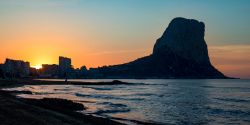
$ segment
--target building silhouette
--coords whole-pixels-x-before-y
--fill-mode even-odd
[[[72,69],[71,60],[70,58],[59,56],[59,77],[66,77],[64,78],[69,77],[70,74]]]
[[[3,69],[3,72],[5,76],[10,77],[25,77],[29,76],[30,72],[29,70],[30,66],[30,64],[31,63],[20,60],[17,60],[9,59],[7,58],[5,61],[5,62],[2,69]]]
[[[42,68],[40,70],[40,77],[51,78],[56,78],[58,74],[59,70],[58,72],[58,65],[54,64],[42,64]]]

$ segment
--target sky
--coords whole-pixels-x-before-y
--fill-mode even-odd
[[[152,51],[156,39],[160,37],[172,19],[176,17],[182,17],[199,20],[206,24],[205,39],[208,46],[209,53],[212,64],[226,75],[233,77],[250,78],[250,13],[250,0],[0,0],[0,63],[4,63],[6,58],[18,59],[28,61],[34,66],[44,64],[58,64],[58,56],[64,56],[72,58],[72,62],[75,68],[85,65],[88,67],[96,67],[106,65],[120,64],[131,61],[143,56],[149,55]]]

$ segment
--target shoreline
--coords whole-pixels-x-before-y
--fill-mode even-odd
[[[42,80],[26,79],[20,79],[8,80],[0,79],[0,89],[3,88],[7,88],[18,87],[26,85],[128,85],[132,83],[123,82],[118,80],[114,80],[109,82],[86,82],[70,81],[50,81]],[[137,84],[139,83],[134,83]]]
[[[82,111],[87,108],[82,104],[72,101],[74,100],[69,100],[57,98],[30,99],[26,98],[20,98],[15,95],[20,94],[32,94],[32,91],[14,91],[2,90],[8,88],[20,87],[26,85],[119,85],[140,84],[144,83],[129,83],[116,80],[109,82],[86,82],[66,81],[68,82],[62,81],[47,81],[28,79],[4,80],[0,79],[0,123],[6,124],[17,125],[27,125],[31,124],[42,125],[86,125],[98,125],[102,124],[113,125],[127,125],[124,123],[130,122],[141,125],[160,125],[157,123],[153,123],[134,120],[114,118],[110,119],[110,118],[99,117],[95,115],[91,115],[82,113],[76,111]]]
[[[86,109],[84,105],[68,100],[55,98],[33,99],[17,98],[16,94],[26,93],[27,94],[32,93],[28,91],[6,91],[1,89],[6,88],[19,87],[25,85],[47,85],[58,84],[63,85],[70,84],[75,85],[84,84],[77,82],[58,82],[31,80],[0,80],[0,122],[1,124],[24,125],[34,124],[39,125],[56,125],[54,124],[61,125],[97,125],[101,124],[118,125],[123,125],[125,124],[106,118],[98,117],[77,112],[77,111]],[[117,80],[112,82],[102,83],[103,84],[114,85],[112,84],[127,84],[122,82],[120,83]],[[85,84],[91,84],[86,82]],[[99,83],[93,83],[96,84],[101,84]]]

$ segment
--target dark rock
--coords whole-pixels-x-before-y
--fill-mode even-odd
[[[48,109],[56,110],[57,111],[62,111],[60,110],[67,111],[72,111],[85,110],[86,108],[85,109],[84,105],[74,102],[70,100],[63,99],[51,98],[45,98],[41,99],[25,99],[27,102],[37,106],[42,107]]]
[[[153,54],[169,51],[169,49],[179,56],[189,60],[194,61],[200,64],[206,65],[210,65],[210,64],[207,47],[206,43],[204,39],[205,26],[203,22],[200,22],[196,20],[190,19],[180,18],[176,18],[171,21],[171,22],[166,30],[163,34],[162,37],[158,39],[155,45],[154,44]]]
[[[32,94],[32,92],[30,91],[18,91],[14,90],[16,91],[11,91],[12,93],[17,94]]]

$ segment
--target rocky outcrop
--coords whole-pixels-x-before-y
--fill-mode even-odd
[[[174,53],[180,56],[189,60],[194,61],[200,64],[208,65],[210,64],[207,47],[206,43],[204,39],[205,26],[203,22],[200,22],[196,20],[190,19],[180,18],[176,18],[171,21],[171,22],[166,30],[163,34],[162,37],[157,40],[155,46],[154,44],[153,54],[162,53],[160,52],[170,51],[166,49],[171,49]]]
[[[92,74],[98,74],[98,77],[104,78],[226,78],[223,74],[213,67],[210,62],[208,54],[207,45],[204,39],[205,27],[204,23],[193,19],[176,18],[171,21],[169,25],[163,34],[156,42],[154,46],[153,53],[150,55],[125,64],[111,66],[91,69]]]

